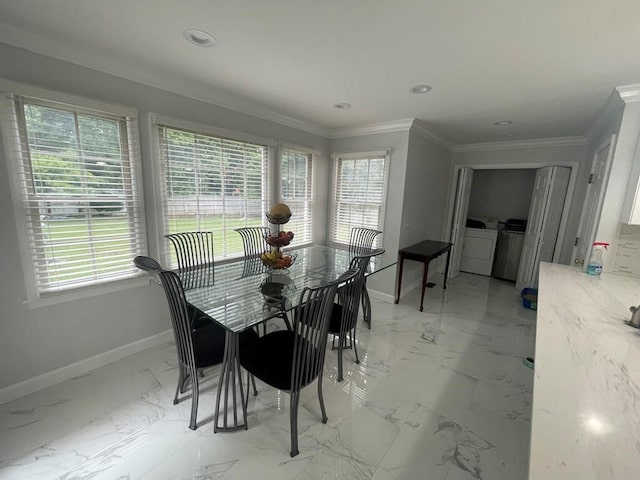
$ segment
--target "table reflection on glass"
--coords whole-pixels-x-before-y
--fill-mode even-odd
[[[239,333],[295,308],[300,294],[305,287],[314,287],[336,279],[347,270],[355,254],[347,249],[313,245],[295,249],[297,256],[295,263],[286,270],[276,270],[265,267],[257,256],[227,263],[217,264],[211,269],[180,274],[185,286],[186,300],[226,329],[225,352],[217,392],[214,419],[214,432],[247,429],[246,412],[239,360]],[[396,264],[397,258],[381,249],[376,249],[366,252],[359,251],[358,255],[373,254],[365,275],[370,275]],[[363,313],[365,320],[370,324],[371,311],[368,295],[363,295]],[[243,411],[238,412],[238,400]]]

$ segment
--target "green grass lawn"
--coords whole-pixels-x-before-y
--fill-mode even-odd
[[[46,239],[42,249],[37,249],[37,255],[44,255],[47,263],[50,283],[62,283],[80,280],[90,280],[96,276],[125,270],[132,265],[133,257],[141,253],[138,246],[130,241],[126,217],[93,217],[91,227],[87,226],[84,220],[70,218],[50,219],[43,223],[43,233]],[[234,229],[246,226],[261,226],[262,217],[252,217],[247,219],[216,216],[199,217],[190,216],[169,218],[168,232],[173,233],[188,231],[214,231],[214,256],[218,259],[243,254],[243,247],[240,235]]]

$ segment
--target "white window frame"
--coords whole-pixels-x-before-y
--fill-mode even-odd
[[[377,229],[383,232],[376,237],[374,245],[379,247],[383,245],[384,227],[386,216],[386,212],[387,194],[389,186],[390,154],[390,149],[372,151],[341,153],[336,153],[331,155],[332,164],[331,169],[330,206],[327,243],[336,246],[343,246],[348,244],[348,238],[346,242],[337,241],[336,237],[337,215],[337,205],[336,198],[338,191],[338,181],[339,165],[342,160],[356,160],[361,159],[384,158],[384,182],[379,216],[377,225],[352,225],[352,227],[365,227]]]
[[[301,146],[290,144],[283,144],[279,146],[277,168],[277,173],[275,176],[279,201],[286,204],[288,200],[283,197],[281,184],[282,172],[283,155],[285,151],[289,151],[309,157],[311,176],[308,180],[310,184],[311,192],[311,196],[309,200],[309,218],[305,220],[309,227],[310,231],[309,238],[304,240],[301,236],[295,237],[291,246],[294,248],[312,244],[315,232],[315,222],[314,222],[316,203],[316,195],[317,161],[318,151]],[[290,228],[284,227],[283,228],[290,230]],[[294,230],[294,234],[299,233]],[[295,215],[295,208],[293,211]]]
[[[161,142],[159,128],[164,127],[190,131],[231,140],[267,146],[269,159],[267,167],[270,177],[267,183],[266,200],[267,204],[277,197],[275,189],[274,173],[277,144],[276,140],[196,122],[189,121],[156,113],[149,114],[150,136],[152,142],[153,160],[153,170],[156,206],[157,243],[159,252],[159,257],[164,265],[172,265],[172,259],[170,246],[164,237],[167,233],[167,204],[165,196],[165,190],[160,142]],[[215,257],[215,263],[224,263],[239,258],[242,254],[235,256]],[[262,224],[266,226],[266,216]]]
[[[75,111],[102,113],[107,115],[126,118],[131,179],[130,186],[133,192],[136,231],[134,232],[135,238],[142,250],[146,250],[146,227],[142,187],[141,155],[139,147],[138,114],[135,108],[108,103],[74,95],[39,88],[0,78],[0,124],[2,132],[8,171],[11,179],[10,183],[26,293],[25,303],[31,308],[37,308],[127,289],[148,283],[134,267],[131,272],[109,278],[94,280],[67,286],[62,286],[40,293],[36,277],[36,269],[31,249],[31,237],[27,222],[27,213],[23,204],[26,194],[25,187],[21,180],[21,165],[20,146],[17,140],[18,134],[16,130],[18,123],[14,108],[14,96],[41,100],[46,103],[59,104]]]

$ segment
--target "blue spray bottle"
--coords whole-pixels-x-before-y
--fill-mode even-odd
[[[603,254],[607,249],[610,243],[600,242],[594,242],[592,245],[592,250],[590,258],[586,270],[587,274],[594,275],[600,275],[602,271],[603,265]]]

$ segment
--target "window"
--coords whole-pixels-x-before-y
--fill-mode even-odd
[[[270,150],[268,146],[224,138],[189,130],[158,125],[165,234],[189,231],[213,231],[215,244],[214,255],[217,260],[242,255],[244,251],[240,235],[232,230],[247,226],[262,226],[265,222],[265,212],[267,208]],[[172,265],[176,264],[173,249],[168,249],[167,257]]]
[[[387,184],[389,157],[387,152],[373,152],[360,154],[340,155],[333,157],[333,171],[330,226],[329,239],[331,243],[348,244],[352,227],[365,227],[383,230],[385,201]],[[379,245],[378,237],[374,245]]]
[[[280,191],[281,201],[289,206],[292,212],[292,217],[284,229],[294,232],[295,236],[294,244],[299,245],[312,242],[312,218],[313,206],[312,183],[312,154],[283,148],[281,156],[280,173],[281,182]]]
[[[25,268],[30,300],[53,293],[138,275],[131,261],[134,256],[144,250],[145,235],[142,202],[139,187],[139,162],[135,110],[101,105],[87,100],[75,99],[76,104],[12,95],[2,116],[10,122],[5,131],[5,141],[14,147],[8,156],[11,170],[16,177],[17,219],[25,256],[31,260]],[[51,98],[62,97],[51,93]]]

